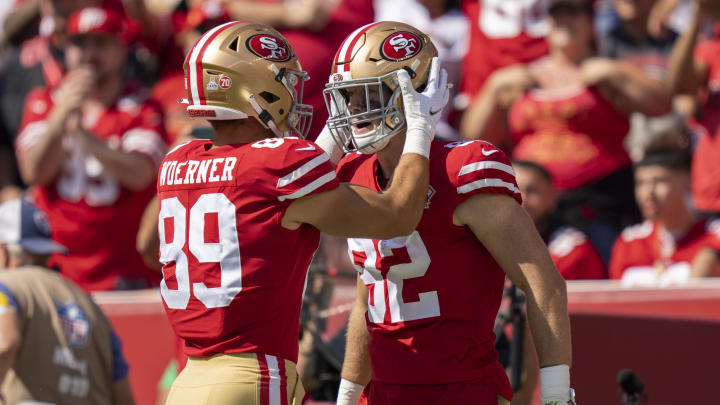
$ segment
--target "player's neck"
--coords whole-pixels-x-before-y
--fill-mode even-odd
[[[389,142],[387,146],[377,153],[379,165],[380,165],[381,171],[387,181],[383,183],[389,186],[395,169],[399,162],[405,142],[405,133],[403,132],[394,136]]]
[[[232,144],[248,143],[257,141],[274,136],[271,132],[260,124],[257,119],[251,118],[246,119],[227,121],[211,121],[214,130],[213,141],[213,146],[222,146]]]

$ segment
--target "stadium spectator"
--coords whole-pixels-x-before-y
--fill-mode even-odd
[[[565,286],[531,220],[520,204],[521,199],[508,158],[492,144],[476,141],[434,142],[431,147],[430,180],[423,217],[412,233],[393,238],[348,238],[348,254],[358,272],[356,301],[350,317],[338,404],[378,404],[408,403],[423,404],[507,403],[513,394],[494,345],[493,323],[498,311],[506,275],[527,293],[529,321],[541,365],[542,401],[568,403],[573,395],[569,385],[570,335]],[[395,121],[394,99],[382,97],[398,89],[386,75],[397,70],[409,68],[415,73],[413,87],[421,88],[437,81],[426,67],[435,50],[425,34],[403,23],[387,22],[369,26],[345,39],[344,46],[361,43],[332,66],[335,73],[326,91],[336,101],[328,125],[348,153],[338,165],[337,174],[339,179],[380,192],[395,181],[404,140],[403,132],[386,128]],[[436,347],[442,340],[442,351]]]
[[[691,205],[690,154],[684,149],[657,149],[648,151],[643,159],[635,165],[635,194],[645,222],[625,228],[613,247],[609,272],[612,279],[621,279],[623,286],[665,286],[684,283],[691,277],[691,266],[697,253],[703,248],[720,249],[720,223],[697,217]],[[720,263],[720,257],[716,256],[716,266]]]
[[[205,52],[192,52],[185,66],[188,86],[188,113],[196,118],[210,120],[214,130],[213,140],[196,140],[174,148],[163,160],[158,179],[160,258],[164,265],[160,291],[171,324],[176,334],[184,339],[189,361],[174,383],[167,399],[170,404],[299,403],[304,393],[296,372],[301,299],[307,269],[319,243],[320,231],[340,236],[357,235],[392,237],[408,233],[419,221],[428,185],[428,155],[436,117],[449,98],[436,60],[434,64],[435,80],[422,94],[415,93],[408,72],[399,71],[395,76],[402,88],[408,144],[392,186],[384,194],[338,182],[332,166],[340,152],[327,130],[317,145],[305,139],[311,108],[302,101],[303,85],[308,78],[289,43],[273,28],[257,23],[229,22],[206,32],[193,47]]]
[[[671,56],[668,85],[672,94],[690,94],[694,96],[700,94],[700,116],[708,132],[699,137],[693,158],[692,177],[693,196],[697,209],[709,214],[720,214],[720,166],[718,162],[720,155],[720,75],[720,26],[717,22],[720,15],[720,8],[715,1],[696,0],[691,21],[687,30],[677,41]],[[698,42],[698,37],[704,21],[710,21],[715,20],[714,37]]]
[[[61,272],[86,290],[103,290],[154,287],[160,276],[145,267],[135,248],[135,239],[141,215],[152,195],[157,166],[166,149],[161,113],[155,105],[145,101],[141,90],[125,82],[122,72],[127,54],[125,17],[109,9],[90,7],[78,11],[71,16],[68,25],[69,43],[65,53],[68,73],[56,88],[35,89],[28,97],[23,118],[23,128],[16,142],[20,171],[26,184],[36,185],[35,198],[39,207],[46,212],[53,227],[53,238],[69,248],[69,255],[53,254],[52,266],[58,266]]]
[[[10,184],[20,184],[14,155],[11,149],[3,151],[2,143],[13,144],[20,128],[23,108],[27,96],[34,87],[45,86],[52,88],[57,86],[64,74],[63,53],[67,37],[65,32],[66,20],[74,12],[84,7],[99,4],[101,0],[39,0],[40,24],[40,31],[38,35],[24,42],[18,48],[12,47],[7,56],[7,63],[1,71],[0,80],[0,134],[6,141],[0,143],[0,159],[3,175],[10,179]]]
[[[652,10],[662,4],[654,0],[612,0],[618,19],[615,25],[607,35],[597,37],[599,56],[627,62],[641,69],[647,74],[658,80],[659,87],[667,77],[667,62],[674,42],[679,35],[671,28],[666,26],[659,32],[649,33],[649,21]]]
[[[383,0],[376,3],[376,21],[396,21],[406,23],[428,34],[437,48],[442,67],[448,71],[448,82],[453,84],[451,91],[451,100],[455,97],[461,81],[461,66],[469,45],[468,31],[469,27],[467,17],[460,11],[460,2],[453,0],[428,0],[424,1],[412,0]],[[436,138],[446,140],[459,140],[459,134],[456,128],[448,120],[455,115],[450,107],[443,110],[443,116],[436,129]]]
[[[40,0],[40,31],[37,36],[23,43],[20,48],[14,49],[1,81],[2,86],[0,98],[0,110],[2,114],[0,118],[3,128],[12,140],[19,131],[22,114],[23,102],[32,89],[39,86],[45,86],[52,88],[58,85],[64,74],[63,59],[63,51],[67,42],[66,25],[68,17],[79,9],[100,4],[102,0]]]
[[[539,164],[529,161],[514,161],[513,166],[518,186],[522,196],[522,205],[533,220],[541,236],[545,240],[554,263],[561,275],[567,280],[590,279],[603,279],[607,277],[606,267],[596,250],[582,231],[574,227],[564,225],[556,216],[557,200],[557,193],[553,186],[551,174]]]
[[[270,2],[258,0],[244,0],[228,3],[230,15],[234,20],[253,21],[273,26],[291,43],[302,63],[302,67],[312,79],[306,83],[303,99],[314,108],[312,124],[307,139],[315,140],[328,119],[322,92],[330,72],[329,68],[342,40],[355,29],[373,21],[374,12],[372,0],[311,0]]]
[[[575,225],[587,233],[604,259],[608,259],[612,242],[620,228],[639,219],[632,195],[632,180],[631,161],[622,144],[629,130],[629,114],[636,111],[652,115],[668,113],[669,104],[664,87],[657,91],[657,80],[649,77],[632,65],[594,56],[593,45],[592,7],[589,2],[581,0],[559,0],[553,2],[550,11],[549,55],[527,65],[516,65],[496,71],[487,82],[482,92],[463,117],[461,132],[465,139],[484,139],[502,147],[518,160],[530,160],[542,164],[552,175],[556,188],[560,191],[559,209],[564,215],[564,222]]]
[[[459,110],[466,109],[480,93],[486,81],[494,71],[504,67],[520,63],[528,63],[546,54],[549,49],[544,37],[548,34],[547,15],[547,2],[543,0],[461,0],[461,8],[467,18],[470,29],[469,47],[462,64],[461,94],[457,102]]]
[[[70,281],[44,266],[51,252],[65,252],[64,247],[50,240],[50,228],[44,215],[31,204],[18,198],[0,204],[0,381],[2,385],[0,392],[4,404],[39,403],[90,405],[99,404],[132,405],[134,401],[128,380],[128,367],[122,352],[121,343],[108,320],[91,298]]]

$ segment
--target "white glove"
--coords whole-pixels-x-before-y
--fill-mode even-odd
[[[417,153],[429,157],[430,144],[435,134],[435,127],[440,120],[442,111],[449,99],[449,89],[447,85],[447,73],[445,69],[441,69],[439,59],[435,56],[431,61],[430,70],[426,87],[422,93],[417,93],[413,87],[409,74],[404,70],[398,70],[397,77],[402,93],[407,128],[405,145],[402,153]]]
[[[330,161],[333,166],[337,166],[337,164],[341,159],[343,155],[342,151],[333,137],[327,125],[326,124],[314,142],[330,157]]]
[[[347,380],[343,378],[340,383],[337,400],[337,405],[357,405],[358,400],[361,393],[364,387],[357,383]]]
[[[570,387],[570,383],[569,366],[564,364],[548,367],[544,367],[540,369],[541,388],[541,395],[540,400],[543,405],[565,405],[569,403],[574,404],[574,396]]]

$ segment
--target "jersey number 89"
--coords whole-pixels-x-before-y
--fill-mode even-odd
[[[159,217],[158,228],[160,239],[160,260],[164,265],[175,260],[175,274],[178,287],[176,291],[167,286],[164,276],[161,282],[161,294],[167,306],[172,309],[186,309],[190,298],[190,285],[188,259],[183,249],[186,243],[186,223],[189,224],[187,246],[189,252],[201,263],[219,263],[222,285],[208,288],[203,282],[192,283],[194,296],[208,308],[215,308],[228,306],[236,295],[242,290],[242,277],[235,208],[232,202],[222,192],[201,195],[190,210],[188,221],[186,209],[177,197],[162,199]],[[205,242],[205,222],[211,212],[217,214],[219,242],[215,243]],[[168,243],[165,231],[165,220],[172,218],[173,230],[172,240]]]

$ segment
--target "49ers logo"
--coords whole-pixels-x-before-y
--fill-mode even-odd
[[[410,58],[419,53],[423,46],[420,38],[416,35],[412,33],[404,31],[400,31],[388,36],[383,42],[380,49],[382,58],[392,61],[402,61]]]
[[[287,45],[283,40],[273,36],[265,34],[259,34],[251,37],[246,41],[246,45],[249,50],[256,55],[267,60],[279,62],[284,62],[289,60],[291,56]]]

